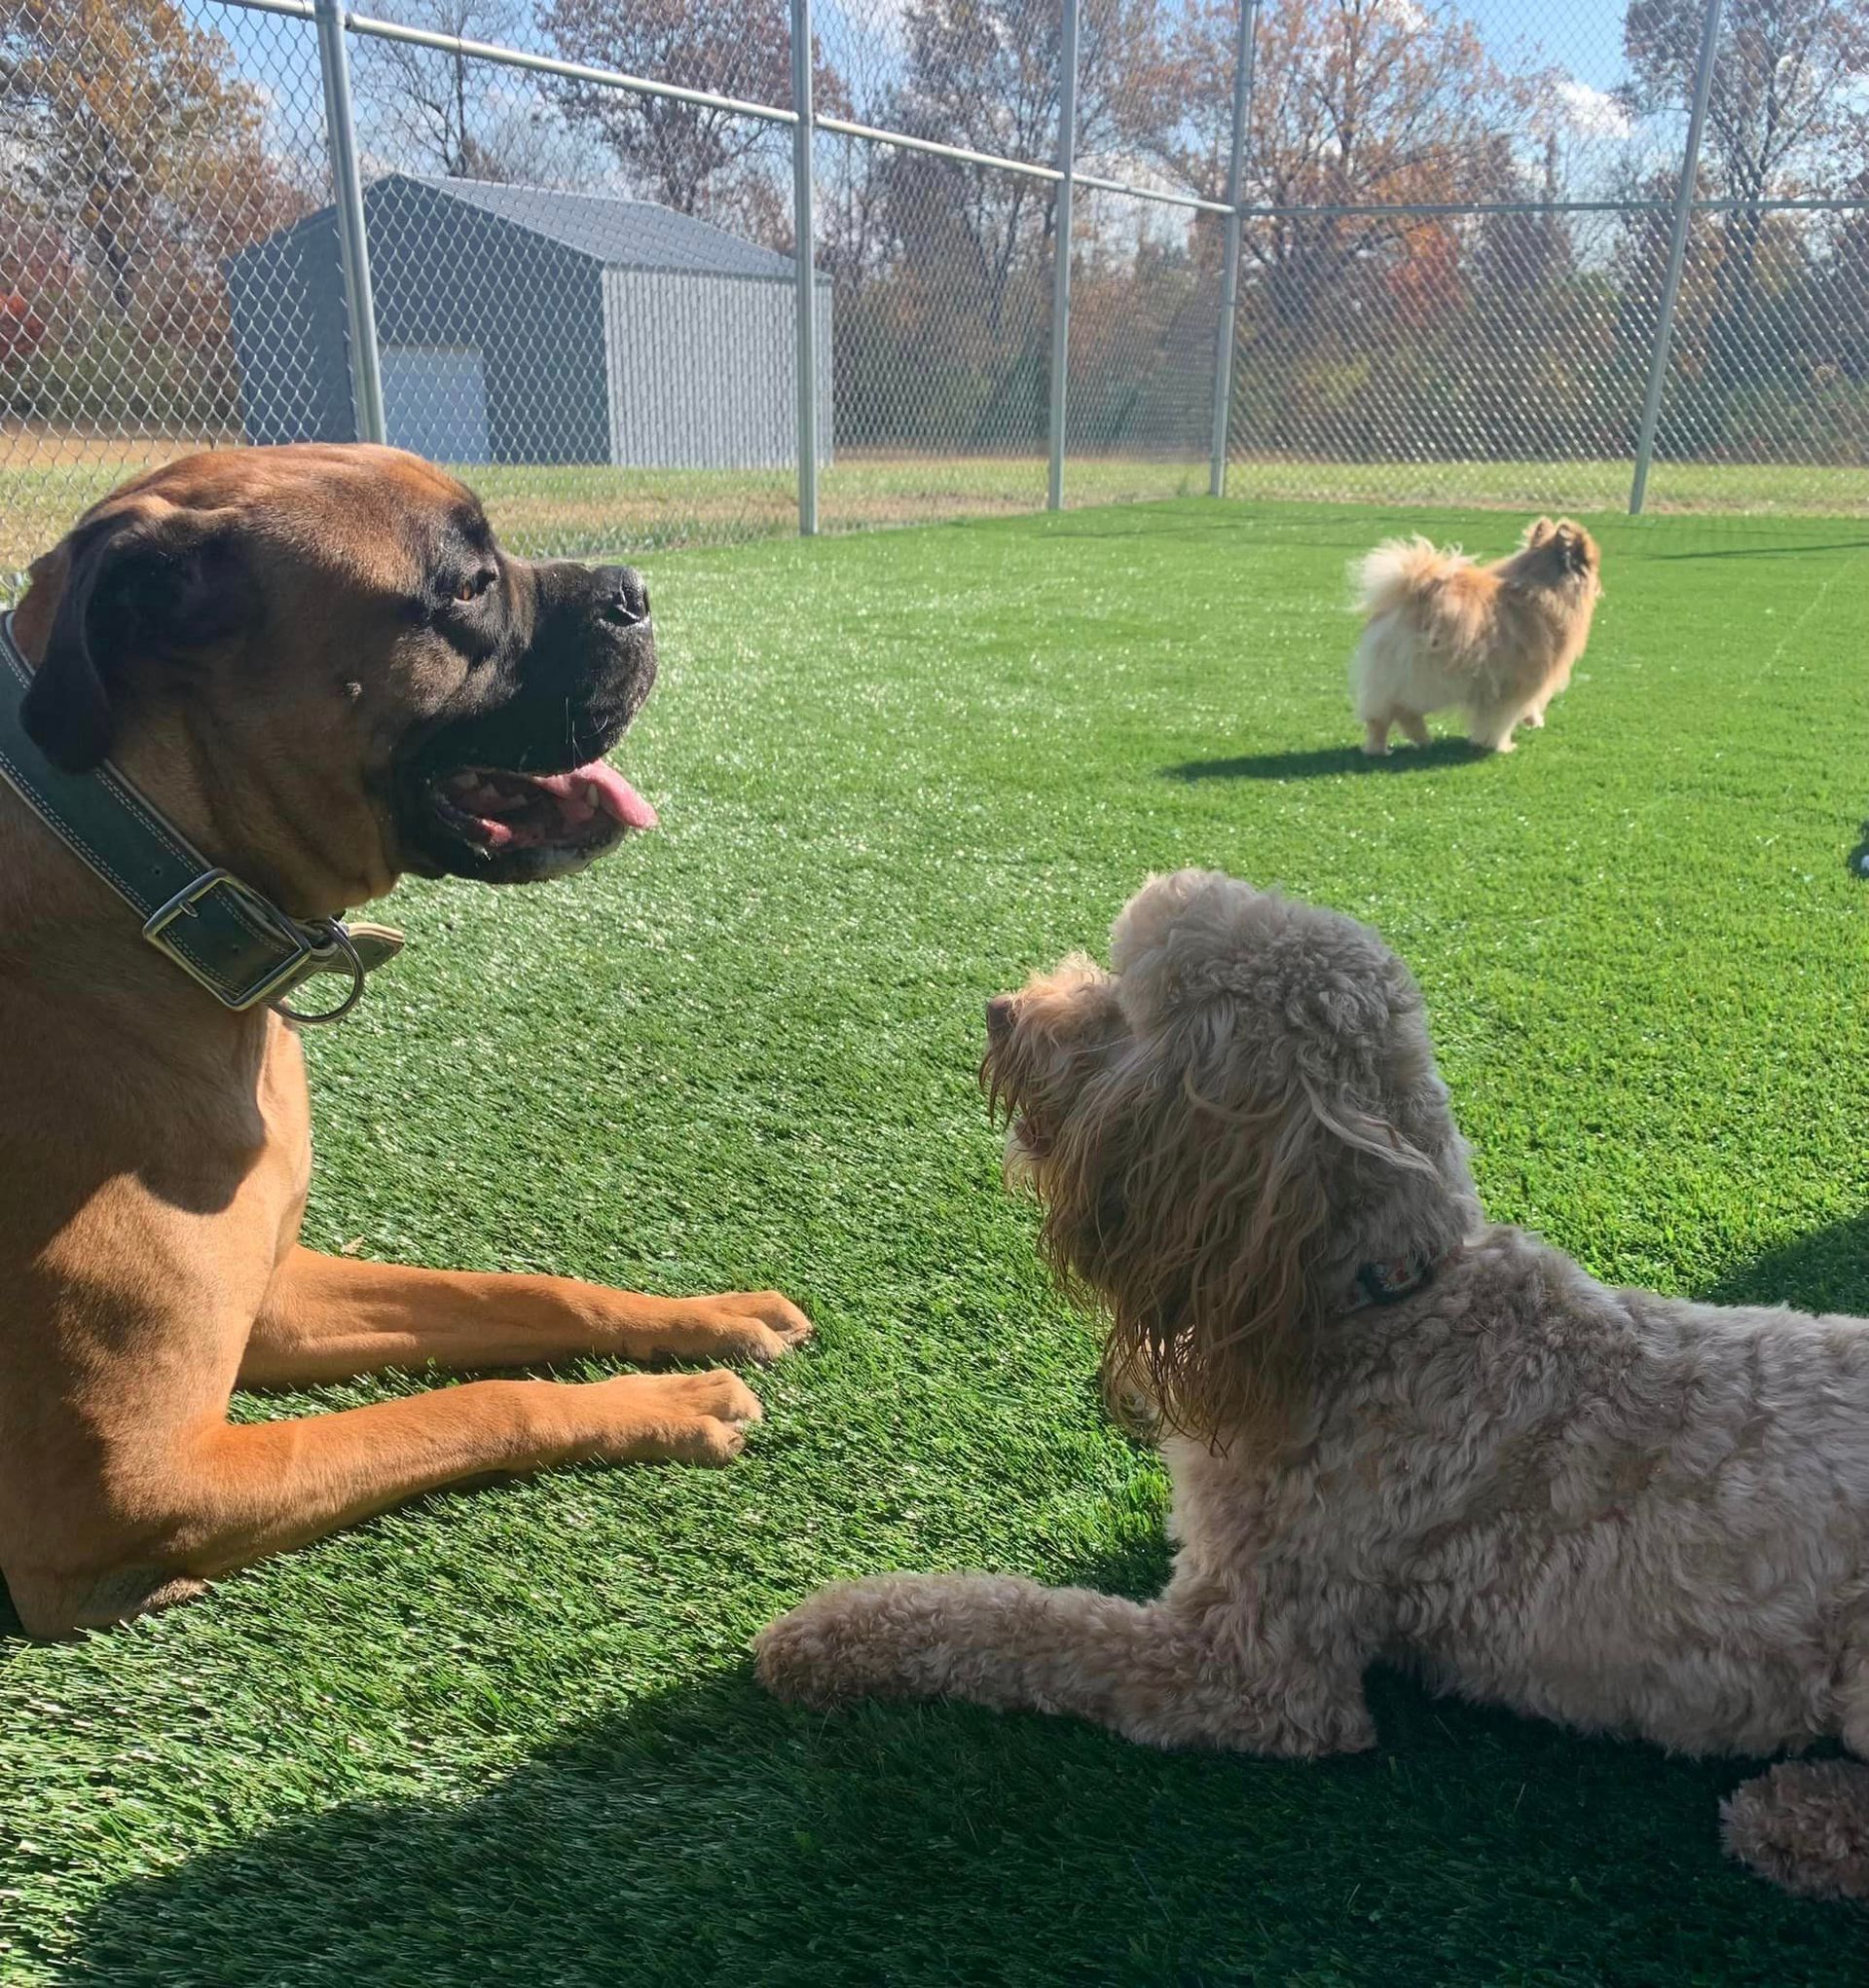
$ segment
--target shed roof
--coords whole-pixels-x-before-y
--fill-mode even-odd
[[[583,193],[424,174],[396,173],[386,179],[419,185],[532,232],[607,267],[678,271],[790,281],[793,276],[793,259],[749,241],[717,226],[652,202],[599,193]]]

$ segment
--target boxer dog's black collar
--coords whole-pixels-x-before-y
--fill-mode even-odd
[[[0,615],[0,775],[52,831],[141,917],[143,938],[231,1011],[243,1012],[266,1004],[296,1022],[331,1022],[348,1013],[362,996],[366,974],[400,950],[402,936],[386,928],[329,919],[295,920],[237,875],[209,864],[108,760],[90,772],[70,775],[52,763],[25,732],[18,714],[32,674],[13,636],[13,614]],[[348,976],[350,986],[337,1007],[308,1014],[286,1006],[287,997],[307,979],[322,973]]]

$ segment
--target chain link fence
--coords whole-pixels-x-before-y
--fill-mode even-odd
[[[1665,509],[1869,511],[1869,0],[1583,0],[1556,15],[1514,0],[381,0],[381,18],[301,0],[0,0],[0,573],[20,566],[92,498],[138,468],[204,444],[384,436],[462,469],[517,546],[579,554],[1205,492],[1288,500],[1602,508],[1642,500]]]

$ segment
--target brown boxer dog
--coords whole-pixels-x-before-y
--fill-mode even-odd
[[[526,563],[501,551],[473,494],[419,459],[384,448],[309,446],[202,454],[139,477],[92,509],[32,570],[0,682],[11,713],[0,804],[0,1566],[24,1628],[37,1636],[112,1623],[200,1592],[205,1580],[442,1486],[582,1459],[726,1462],[760,1407],[732,1374],[628,1375],[588,1384],[491,1379],[308,1419],[230,1424],[232,1389],[328,1381],[390,1366],[518,1367],[576,1354],[771,1361],[811,1332],[804,1315],[778,1294],[648,1298],[551,1277],[456,1273],[321,1257],[297,1244],[310,1169],[308,1101],[297,1029],[270,1003],[308,960],[352,972],[353,939],[331,922],[410,872],[505,882],[549,878],[578,867],[655,817],[605,759],[649,692],[656,668],[646,591],[630,569]],[[136,852],[211,868],[145,921],[129,865]]]

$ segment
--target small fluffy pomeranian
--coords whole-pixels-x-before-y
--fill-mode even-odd
[[[1484,566],[1454,550],[1440,550],[1423,537],[1384,542],[1362,560],[1354,574],[1367,626],[1351,665],[1352,701],[1365,729],[1364,752],[1385,755],[1392,726],[1417,745],[1428,744],[1425,714],[1451,706],[1466,712],[1471,743],[1484,751],[1509,753],[1517,725],[1541,726],[1549,701],[1563,689],[1584,647],[1600,589],[1598,548],[1589,533],[1571,520],[1540,518],[1526,529],[1518,553]]]

